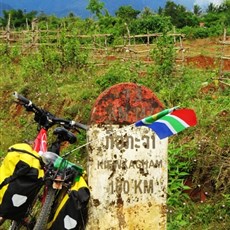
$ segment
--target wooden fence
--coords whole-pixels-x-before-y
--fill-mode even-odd
[[[223,39],[220,43],[222,45],[222,49],[221,54],[222,52],[221,58],[220,69],[220,73],[219,71],[220,78],[224,77],[225,73],[230,71],[228,71],[224,70],[224,63],[226,60],[230,60],[230,54],[227,53],[227,47],[230,46],[230,36],[227,36],[227,32],[225,28],[224,30]]]
[[[65,37],[73,37],[77,38],[80,42],[83,48],[90,49],[99,53],[106,53],[107,55],[113,53],[114,55],[117,53],[124,53],[123,57],[127,57],[127,53],[132,59],[135,55],[144,56],[149,56],[149,53],[154,45],[157,38],[163,34],[157,33],[151,34],[129,35],[125,36],[119,40],[120,44],[115,45],[111,46],[108,39],[113,39],[113,34],[103,34],[81,35],[74,35],[70,32],[65,32]],[[0,45],[6,44],[9,46],[16,46],[20,47],[24,51],[29,49],[27,48],[37,47],[40,45],[54,46],[60,44],[60,40],[62,36],[62,30],[39,30],[34,24],[30,30],[17,31],[8,29],[0,31]],[[168,35],[174,37],[175,44],[175,48],[179,51],[184,51],[183,42],[184,34],[179,34],[173,33]],[[183,52],[181,52],[181,60],[184,60]]]

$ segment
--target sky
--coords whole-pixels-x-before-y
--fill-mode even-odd
[[[203,6],[208,4],[208,6],[211,2],[212,3],[215,5],[219,5],[225,1],[223,0],[195,0],[194,3],[195,4],[200,5],[198,6]],[[183,2],[186,2],[186,0],[183,0]]]
[[[211,3],[213,3],[215,5],[219,5],[223,3],[225,1],[223,0],[170,0],[173,1],[177,4],[179,4],[185,6],[189,10],[193,10],[193,6],[195,5],[199,5],[201,8],[205,8]]]

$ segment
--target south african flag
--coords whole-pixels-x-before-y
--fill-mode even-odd
[[[144,126],[148,127],[154,131],[158,136],[161,139],[174,135],[191,126],[195,126],[197,124],[197,120],[195,112],[191,109],[178,109],[178,107],[174,107],[174,108],[161,111],[161,112],[151,116],[145,118],[141,120],[136,122],[135,125],[136,127],[140,126]]]

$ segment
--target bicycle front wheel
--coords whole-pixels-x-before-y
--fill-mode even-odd
[[[46,229],[47,222],[48,222],[49,215],[53,204],[55,196],[55,191],[52,187],[48,187],[48,188],[44,204],[38,217],[35,225],[33,230],[42,230]]]
[[[16,221],[12,221],[10,228],[7,230],[19,230],[22,226],[22,224],[21,223]]]

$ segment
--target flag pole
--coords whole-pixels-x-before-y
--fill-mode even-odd
[[[135,125],[136,123],[137,125],[135,126],[140,126],[142,125],[138,122],[143,122],[143,120],[145,120],[145,124],[148,124],[153,122],[170,113],[179,108],[179,106],[175,106],[175,107],[168,109],[166,109],[160,112],[153,115],[147,117],[139,121],[134,123],[127,126],[122,127],[119,131],[121,131],[125,130],[125,129]],[[68,156],[72,153],[90,144],[96,142],[94,141],[98,141],[99,138],[96,139],[91,141],[90,141],[68,152],[64,155],[62,157],[64,158]],[[101,139],[105,138],[108,135],[112,135],[118,131],[117,129],[116,131],[106,134],[99,139]]]
[[[80,149],[88,145],[97,141],[99,140],[97,139],[102,139],[106,137],[108,135],[112,135],[118,131],[119,130],[117,130],[113,132],[107,133],[99,138],[96,139],[88,142],[82,145],[75,148],[76,149],[71,150],[61,157],[65,158],[66,157],[72,153],[78,150],[79,149]],[[131,124],[127,126],[122,127],[119,131],[121,131],[125,130],[125,129],[135,125],[135,123]]]

